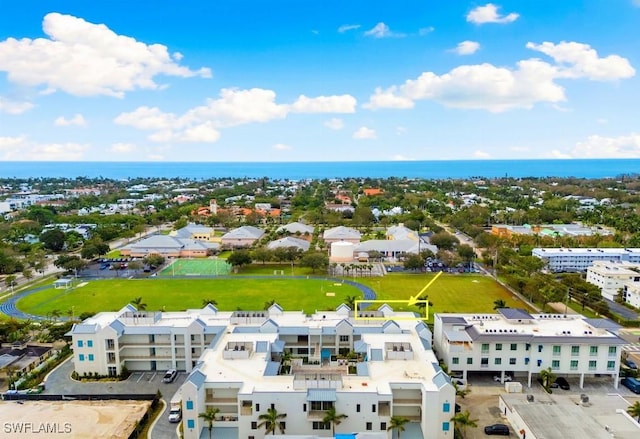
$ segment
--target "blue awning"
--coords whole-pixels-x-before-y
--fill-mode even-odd
[[[337,401],[335,389],[308,389],[307,396],[307,401],[333,402]]]
[[[321,358],[323,359],[327,359],[331,357],[331,353],[330,349],[322,349],[321,354]]]

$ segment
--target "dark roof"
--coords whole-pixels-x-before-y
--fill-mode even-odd
[[[611,320],[604,318],[588,318],[583,320],[591,326],[595,328],[605,329],[615,331],[617,331],[623,327]]]
[[[463,324],[463,325],[467,323],[465,318],[464,317],[452,316],[448,316],[442,315],[440,316],[439,316],[442,322],[448,324]]]
[[[534,318],[526,311],[522,309],[514,308],[497,308],[498,313],[502,315],[505,319],[512,320],[533,320]]]

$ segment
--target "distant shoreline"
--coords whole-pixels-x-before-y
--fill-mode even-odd
[[[422,161],[368,161],[346,162],[66,162],[0,162],[0,177],[24,179],[33,178],[74,178],[79,177],[117,179],[148,178],[183,178],[197,180],[204,180],[212,178],[261,178],[299,180],[308,179],[355,178],[388,178],[451,179],[512,177],[517,178],[564,178],[571,177],[591,179],[600,178],[613,178],[623,175],[640,174],[640,159],[529,159],[525,160],[444,160]]]

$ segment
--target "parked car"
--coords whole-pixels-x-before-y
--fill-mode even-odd
[[[493,425],[485,426],[484,431],[486,435],[503,435],[507,436],[510,435],[510,431],[508,426],[504,424],[495,424]]]
[[[162,380],[165,383],[170,383],[174,381],[177,376],[177,370],[175,369],[170,369],[168,370],[167,370]]]
[[[450,377],[453,379],[463,379],[463,372],[455,371],[450,373]]]
[[[570,390],[570,386],[567,380],[563,377],[557,377],[555,381],[555,384],[557,384],[557,386],[564,390]]]
[[[637,394],[640,394],[640,380],[637,379],[632,377],[626,377],[622,380],[621,384],[628,388],[633,392]]]
[[[181,408],[177,407],[175,408],[171,408],[169,415],[169,419],[168,417],[170,423],[176,423],[180,422],[182,417],[181,414]]]
[[[509,382],[513,380],[512,376],[505,373],[504,380],[502,380],[500,375],[497,375],[493,376],[493,380],[496,382]]]
[[[624,363],[627,367],[634,370],[638,370],[638,366],[637,365],[633,360],[627,359]]]

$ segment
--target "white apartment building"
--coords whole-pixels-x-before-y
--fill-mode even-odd
[[[637,308],[640,308],[640,282],[633,282],[629,281],[624,284],[622,294],[624,301],[629,304]]]
[[[92,372],[117,374],[124,365],[130,370],[162,370],[172,367],[191,372],[181,389],[183,410],[184,438],[189,439],[208,437],[208,426],[198,415],[210,407],[219,409],[212,435],[217,438],[264,439],[266,429],[257,427],[260,416],[272,407],[287,416],[282,420],[286,434],[331,437],[331,425],[323,422],[324,413],[331,407],[348,416],[337,428],[337,432],[358,432],[387,437],[391,416],[403,416],[410,420],[402,434],[403,439],[434,438],[453,438],[453,424],[450,420],[454,414],[455,390],[449,378],[440,368],[431,347],[432,335],[427,326],[412,313],[396,312],[386,304],[376,310],[359,311],[357,317],[343,304],[335,311],[321,311],[309,316],[301,312],[285,312],[276,304],[267,311],[246,311],[220,312],[211,304],[203,309],[160,313],[137,311],[130,305],[117,312],[101,313],[74,326],[70,333],[73,339],[75,371],[79,373]]]
[[[461,371],[465,380],[470,373],[491,372],[502,377],[507,373],[526,379],[527,385],[531,386],[533,376],[549,366],[554,374],[578,378],[582,389],[585,377],[600,375],[610,375],[617,389],[622,345],[627,343],[616,335],[620,325],[606,319],[589,319],[579,315],[547,314],[530,314],[522,309],[499,309],[497,314],[435,314],[434,331],[434,347],[450,371]]]
[[[595,261],[592,266],[587,269],[586,281],[601,288],[602,296],[610,300],[615,300],[615,298],[627,282],[640,282],[640,263],[601,261]]]
[[[548,270],[552,272],[585,272],[596,261],[621,262],[625,261],[632,263],[640,264],[640,248],[534,248],[531,255],[541,258],[547,265]]]

